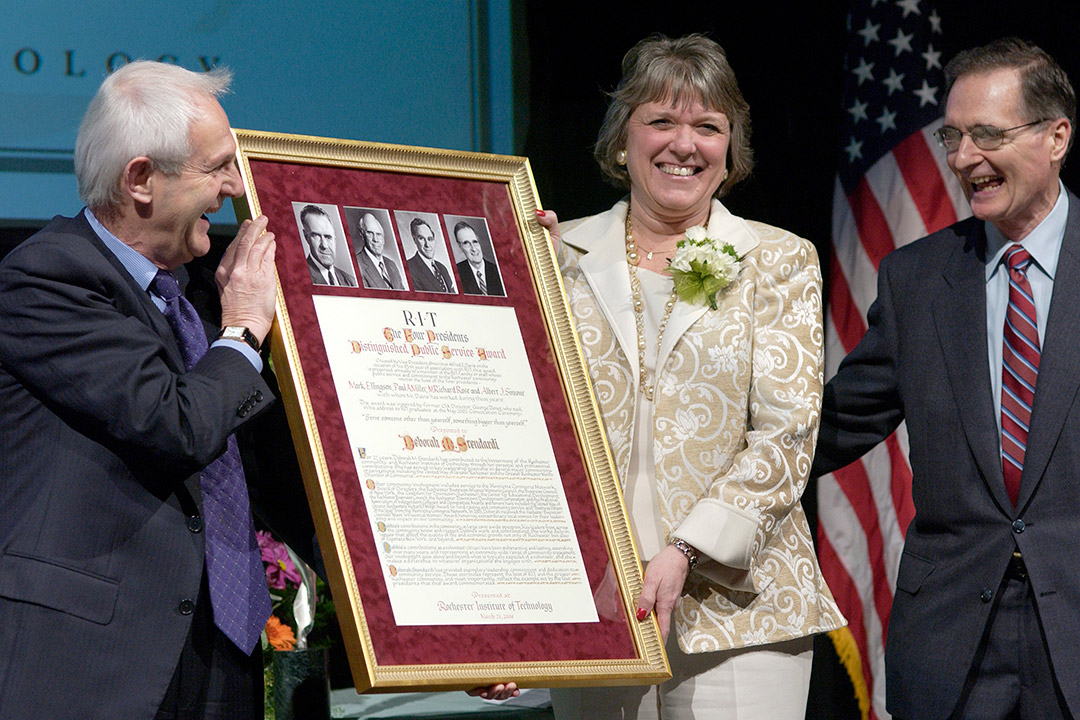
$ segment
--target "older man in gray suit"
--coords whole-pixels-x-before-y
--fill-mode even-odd
[[[355,254],[364,286],[373,289],[383,289],[404,290],[404,285],[400,269],[392,258],[384,254],[385,242],[384,230],[380,221],[370,212],[363,212],[357,222],[357,234],[362,240],[362,249]]]

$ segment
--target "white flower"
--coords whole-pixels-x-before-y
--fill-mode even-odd
[[[705,227],[700,225],[695,225],[687,229],[685,233],[686,239],[694,242],[698,242],[707,240],[707,233]]]
[[[693,304],[707,304],[715,310],[717,293],[731,283],[739,272],[739,262],[733,246],[728,243],[721,243],[708,237],[703,226],[693,226],[686,231],[686,239],[679,241],[675,254],[669,263],[678,297],[684,301]]]
[[[711,275],[719,279],[732,279],[737,272],[738,268],[738,260],[725,252],[719,252],[714,258],[710,259],[709,267]]]

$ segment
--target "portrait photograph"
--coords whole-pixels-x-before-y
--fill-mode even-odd
[[[358,287],[355,272],[351,259],[353,254],[342,226],[339,210],[336,205],[293,201],[292,206],[303,246],[312,283],[321,286]]]
[[[356,263],[364,287],[370,289],[394,290],[399,291],[407,290],[408,286],[402,267],[401,254],[395,238],[389,211],[384,209],[344,206],[344,213],[353,242]]]
[[[451,268],[452,264],[437,214],[433,213],[395,210],[393,214],[405,254],[408,273],[414,290],[422,292],[444,293],[449,294],[458,293]]]
[[[451,246],[460,282],[461,291],[468,295],[504,297],[505,291],[485,218],[444,214],[445,225],[451,238]]]

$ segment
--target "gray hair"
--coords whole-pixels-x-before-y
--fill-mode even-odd
[[[965,50],[957,54],[944,68],[946,98],[956,80],[965,75],[992,72],[1001,69],[1013,69],[1019,73],[1021,86],[1021,112],[1025,119],[1030,120],[1066,118],[1074,130],[1076,126],[1076,97],[1074,89],[1066,73],[1052,57],[1038,46],[1016,37],[1008,37],[995,40],[985,45]],[[1072,144],[1075,131],[1070,136],[1065,158]]]
[[[196,73],[172,64],[148,61],[136,61],[121,67],[106,78],[91,101],[80,125],[75,148],[75,171],[80,197],[92,211],[116,208],[121,199],[120,183],[124,168],[131,159],[142,156],[148,157],[156,168],[169,175],[176,175],[193,152],[189,135],[191,123],[200,115],[196,102],[200,94],[216,98],[227,92],[232,76],[229,70],[220,67],[205,73]]]
[[[625,167],[618,162],[619,151],[625,149],[629,117],[638,106],[650,102],[668,102],[674,104],[687,100],[699,100],[708,110],[724,112],[731,125],[728,176],[717,189],[716,196],[721,197],[734,185],[750,175],[753,165],[750,137],[749,106],[740,91],[733,71],[722,48],[714,41],[700,34],[692,34],[676,39],[658,35],[639,41],[623,58],[621,80],[613,93],[594,150],[594,156],[607,178],[620,187],[630,187],[630,177]]]

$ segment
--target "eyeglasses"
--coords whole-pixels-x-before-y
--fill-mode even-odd
[[[935,131],[934,135],[942,147],[948,152],[955,152],[959,148],[963,135],[969,135],[976,146],[980,149],[989,151],[999,148],[1005,141],[1007,133],[1036,125],[1047,121],[1049,119],[1042,119],[1005,129],[990,125],[976,125],[969,132],[964,132],[954,127],[944,126]]]

